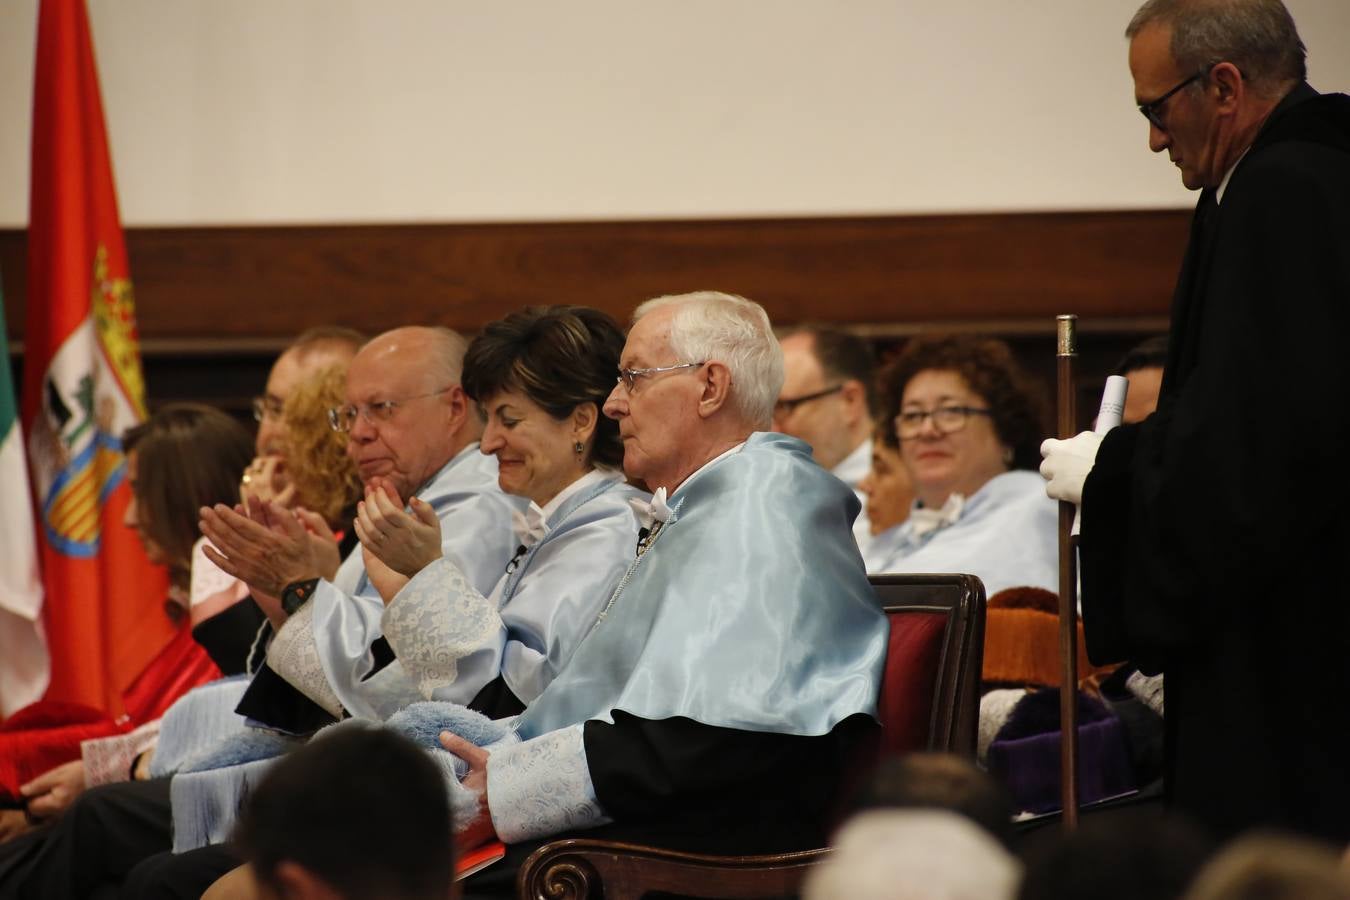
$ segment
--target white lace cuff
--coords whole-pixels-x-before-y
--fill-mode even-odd
[[[342,718],[343,706],[327,679],[319,654],[319,649],[314,637],[312,623],[314,603],[306,603],[290,616],[269,645],[266,659],[270,667],[303,694],[333,716]]]
[[[443,558],[421,569],[399,592],[384,612],[381,628],[407,676],[411,678],[424,698],[431,699],[436,690],[453,684],[458,676],[458,662],[486,644],[504,627],[495,605],[473,588],[459,568],[448,559]]]
[[[81,741],[81,755],[84,765],[86,787],[130,780],[133,761],[143,753],[154,748],[159,736],[160,720],[156,719],[143,725],[128,733]]]
[[[598,803],[587,765],[581,723],[519,743],[494,749],[488,759],[487,778],[490,812],[497,835],[508,844],[611,822]]]

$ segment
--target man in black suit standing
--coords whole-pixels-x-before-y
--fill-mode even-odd
[[[1149,123],[1149,149],[1168,152],[1187,188],[1201,191],[1172,309],[1171,340],[1157,412],[1138,424],[1045,444],[1043,469],[1051,497],[1081,504],[1083,612],[1089,656],[1098,664],[1130,658],[1146,672],[1164,671],[1169,794],[1173,802],[1223,835],[1254,825],[1281,826],[1344,841],[1350,837],[1350,718],[1344,711],[1350,684],[1350,591],[1340,570],[1350,544],[1345,466],[1350,454],[1350,355],[1344,345],[1350,323],[1350,96],[1317,94],[1305,81],[1305,52],[1292,18],[1279,0],[1149,0],[1126,29],[1137,103]]]

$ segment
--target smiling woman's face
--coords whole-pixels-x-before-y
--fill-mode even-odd
[[[499,471],[499,487],[508,493],[529,498],[542,507],[587,470],[585,447],[589,444],[594,418],[590,429],[577,413],[559,421],[520,391],[504,390],[491,395],[483,404],[486,422],[480,445],[481,452],[497,456]],[[579,440],[583,445],[583,453],[577,454],[575,447]]]
[[[935,426],[932,417],[926,418],[916,436],[901,439],[901,456],[911,475],[916,493],[926,507],[940,507],[953,492],[969,497],[993,477],[1007,470],[1005,446],[1001,443],[989,414],[970,414],[960,430],[944,433]],[[988,410],[986,399],[974,392],[958,372],[951,370],[925,369],[914,375],[905,386],[899,413],[929,412],[942,407],[965,407]]]

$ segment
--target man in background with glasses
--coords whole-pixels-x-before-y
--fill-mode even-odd
[[[774,408],[774,430],[796,437],[812,446],[814,460],[852,488],[863,507],[852,527],[860,550],[864,550],[872,537],[864,497],[857,484],[870,472],[874,423],[872,414],[875,355],[869,341],[859,336],[831,329],[807,326],[789,333],[780,339],[784,360],[784,384]]]
[[[241,501],[246,502],[248,497],[278,501],[288,507],[291,492],[285,465],[285,425],[282,414],[285,402],[294,388],[319,371],[334,365],[346,365],[364,342],[364,336],[355,330],[339,326],[318,326],[302,332],[275,361],[269,373],[263,395],[253,398],[252,407],[257,429],[255,440],[256,457],[243,474],[240,485]]]
[[[1045,444],[1043,469],[1051,497],[1081,504],[1082,607],[1089,655],[1097,665],[1130,659],[1144,672],[1165,674],[1166,781],[1171,801],[1223,835],[1255,825],[1289,828],[1344,842],[1350,838],[1350,767],[1345,764],[1350,722],[1343,710],[1350,679],[1350,600],[1338,571],[1350,542],[1345,466],[1350,450],[1350,409],[1342,399],[1350,385],[1345,343],[1350,321],[1350,96],[1317,93],[1306,83],[1305,52],[1292,18],[1279,0],[1149,0],[1126,29],[1136,100],[1147,121],[1149,149],[1168,152],[1186,187],[1201,192],[1174,300],[1170,341],[1156,413],[1137,424]]]

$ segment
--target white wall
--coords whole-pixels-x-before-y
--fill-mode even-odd
[[[1133,208],[1189,205],[1172,167],[1147,152],[1145,123],[1133,107],[1123,28],[1139,0],[572,0],[566,3],[497,0],[89,0],[124,221],[136,225],[519,220]],[[4,0],[0,10],[0,227],[25,223],[36,0]],[[1312,82],[1323,90],[1350,90],[1350,1],[1288,0],[1310,52]]]

